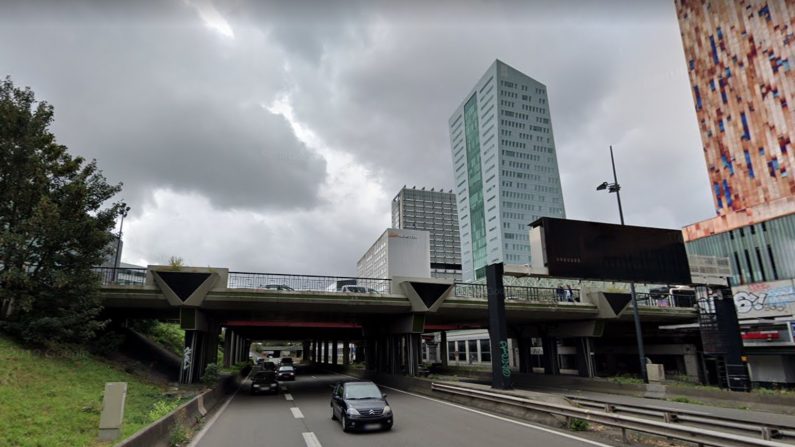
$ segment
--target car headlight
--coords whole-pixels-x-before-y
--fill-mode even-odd
[[[346,411],[346,415],[347,414],[350,416],[357,416],[361,414],[354,408],[349,407]]]
[[[386,414],[390,414],[392,411],[389,405],[386,405],[383,410],[383,413]]]

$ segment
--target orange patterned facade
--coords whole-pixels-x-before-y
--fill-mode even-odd
[[[675,0],[676,7],[712,191],[717,217],[684,228],[685,241],[693,240],[786,215],[795,213],[795,120],[792,109],[795,105],[795,2],[786,0]]]

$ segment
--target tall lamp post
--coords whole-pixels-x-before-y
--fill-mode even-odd
[[[115,260],[114,267],[114,283],[117,278],[118,272],[120,265],[120,253],[124,218],[126,217],[131,208],[127,204],[123,202],[121,204],[122,206],[120,212],[121,219],[120,226],[117,243]]]
[[[632,302],[635,328],[637,345],[639,356],[641,376],[644,382],[648,384],[648,379],[646,365],[646,361],[637,301],[634,282],[630,282],[631,302]],[[596,187],[596,191],[606,190],[610,193],[616,193],[621,225],[625,225],[620,197],[620,185],[618,184],[612,147],[611,144],[610,149],[611,162],[614,180],[614,183],[604,182]]]

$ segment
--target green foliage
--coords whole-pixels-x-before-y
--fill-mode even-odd
[[[185,332],[178,323],[167,323],[154,320],[135,320],[130,323],[130,328],[146,336],[181,357],[183,354]]]
[[[679,396],[669,399],[670,401],[675,402],[683,403],[700,405],[704,405],[704,402],[686,397],[682,396]]]
[[[220,369],[218,364],[208,364],[206,368],[204,373],[201,378],[202,383],[209,387],[215,386],[218,382],[220,377]]]
[[[163,395],[164,389],[126,372],[116,365],[73,346],[61,345],[45,350],[29,350],[5,337],[0,337],[0,446],[34,447],[38,446],[61,447],[86,446],[95,445],[105,382],[128,382],[122,437],[127,437],[151,422],[148,417],[154,402],[164,399]]]
[[[104,325],[97,318],[101,309],[96,292],[99,285],[99,278],[90,268],[101,264],[113,237],[110,232],[122,206],[117,203],[105,208],[105,203],[120,191],[120,185],[109,185],[94,161],[71,156],[66,147],[57,143],[49,128],[53,122],[53,108],[45,102],[37,102],[31,89],[15,87],[9,77],[0,82],[0,328],[28,342],[43,345],[51,341],[85,341]]]
[[[174,430],[171,434],[169,444],[172,447],[180,447],[187,444],[189,437],[187,431],[183,427],[179,426],[174,429]]]
[[[608,380],[615,383],[624,385],[637,384],[644,384],[643,380],[637,376],[626,374],[615,376],[613,377],[609,377]]]
[[[169,264],[173,270],[177,270],[178,272],[184,265],[184,263],[183,258],[175,256],[171,256],[169,260]]]
[[[573,431],[587,431],[589,428],[589,423],[587,420],[576,418],[570,418],[568,424],[568,428]]]
[[[173,399],[171,400],[160,400],[154,403],[151,408],[147,415],[150,422],[156,421],[167,415],[176,409],[180,404],[179,399]]]

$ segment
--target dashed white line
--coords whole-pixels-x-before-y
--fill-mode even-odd
[[[306,444],[307,447],[322,447],[318,439],[314,433],[312,432],[303,432],[302,435]]]
[[[293,396],[289,393],[285,393],[284,396],[287,401],[292,401],[294,400]]]
[[[296,419],[300,419],[305,417],[304,416],[301,411],[298,407],[291,407],[290,409],[293,415]]]

